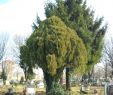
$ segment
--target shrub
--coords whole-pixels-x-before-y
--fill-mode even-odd
[[[60,84],[57,83],[53,83],[52,88],[50,91],[50,92],[47,93],[47,95],[66,95],[66,94],[63,88]]]

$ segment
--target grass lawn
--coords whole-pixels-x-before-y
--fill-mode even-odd
[[[14,87],[16,94],[14,95],[23,95],[23,91],[24,87],[23,85],[16,85],[18,86],[14,86]],[[2,86],[4,87],[0,87],[0,95],[5,95],[5,93],[9,90],[7,89],[12,87],[10,86]],[[44,95],[45,91],[45,89],[40,89],[36,88],[36,92],[37,94],[35,95]]]
[[[89,91],[88,90],[88,94],[80,94],[80,87],[72,87],[71,90],[71,95],[94,95],[94,90],[95,88],[98,92],[98,95],[104,95],[104,87],[91,87]]]
[[[100,95],[104,95],[104,87],[91,87],[89,91],[88,90],[88,94],[80,94],[80,87],[76,86],[78,87],[72,87],[71,90],[71,95],[95,95],[93,93],[94,89],[97,89],[98,90],[98,94]],[[22,95],[23,89],[24,87],[21,85],[17,85],[19,86],[14,86],[16,94],[14,95]],[[2,86],[4,87],[0,87],[0,95],[6,95],[4,94],[8,91],[6,90],[11,86]],[[40,89],[36,88],[36,90],[37,94],[35,95],[44,95],[45,91],[45,89]]]

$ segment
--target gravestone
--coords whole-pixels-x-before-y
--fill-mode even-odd
[[[108,85],[110,84],[106,84],[105,87],[105,95],[113,95],[113,84]]]
[[[107,95],[113,95],[113,85],[109,85],[107,88]]]
[[[80,92],[80,93],[87,94],[90,89],[90,86],[86,85],[81,85]]]

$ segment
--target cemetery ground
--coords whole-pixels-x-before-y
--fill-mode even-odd
[[[70,91],[71,95],[95,95],[93,94],[94,90],[94,89],[98,90],[98,94],[100,95],[104,95],[104,87],[100,86],[91,86],[90,89],[87,94],[80,94],[80,87],[78,86],[74,86],[76,87],[71,87],[71,93]],[[18,86],[14,86],[14,87],[16,94],[14,95],[23,95],[23,92],[24,86],[20,85],[16,85]],[[5,95],[5,94],[10,86],[2,86],[4,87],[0,87],[0,95]],[[40,88],[39,90],[39,88],[35,88],[36,92],[36,95],[45,95],[45,89]]]

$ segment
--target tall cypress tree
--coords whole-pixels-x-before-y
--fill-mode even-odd
[[[99,60],[101,56],[102,46],[103,46],[102,41],[103,38],[105,34],[106,30],[106,25],[102,26],[103,18],[104,17],[98,18],[95,20],[94,17],[94,11],[92,10],[88,7],[87,8],[86,1],[80,0],[56,0],[56,3],[51,3],[51,2],[46,5],[45,10],[46,16],[49,17],[54,15],[60,17],[65,23],[65,24],[76,31],[78,36],[82,39],[84,43],[88,53],[88,56],[87,69],[85,70],[90,71],[91,68],[92,70],[93,65],[97,63]],[[69,77],[68,75],[67,79]],[[67,71],[69,71],[68,69]]]

